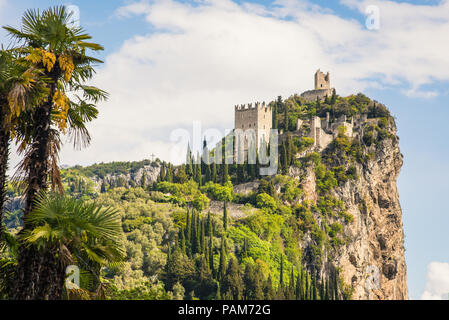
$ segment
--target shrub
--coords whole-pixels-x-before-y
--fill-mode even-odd
[[[262,209],[268,213],[272,213],[276,210],[277,206],[276,201],[269,195],[265,193],[260,193],[262,194],[258,194],[256,198],[256,205],[257,207]]]

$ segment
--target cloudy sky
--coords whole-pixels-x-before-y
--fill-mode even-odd
[[[128,1],[116,0],[100,1],[0,0],[0,24],[19,25],[22,12],[28,8],[42,8],[57,4],[77,5],[80,11],[80,22],[97,41],[105,46],[105,51],[98,56],[106,62],[98,70],[94,83],[110,93],[111,99],[100,106],[100,118],[90,126],[94,142],[86,151],[73,151],[68,144],[63,151],[60,162],[70,165],[121,160],[140,160],[154,155],[167,160],[172,158],[170,136],[175,129],[191,129],[193,121],[201,121],[202,129],[215,128],[221,131],[233,128],[233,105],[257,101],[270,101],[280,94],[285,97],[313,88],[313,73],[318,69],[331,72],[331,82],[340,95],[362,92],[388,106],[397,120],[401,150],[404,155],[404,164],[399,181],[399,187],[405,227],[410,298],[448,298],[449,291],[448,206],[446,198],[449,193],[449,144],[447,129],[449,98],[449,1],[416,0],[412,1],[359,1],[355,0],[323,1],[286,0],[268,1],[195,0]],[[4,33],[0,32],[0,41],[8,43]],[[371,20],[377,9],[380,20]]]

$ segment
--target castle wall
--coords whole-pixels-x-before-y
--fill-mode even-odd
[[[332,89],[323,89],[321,90],[311,90],[303,92],[300,96],[302,98],[307,102],[312,102],[317,100],[318,97],[320,100],[324,100],[326,96],[330,97],[332,94]]]
[[[318,69],[318,70],[315,74],[315,90],[328,89],[330,89],[330,76],[329,71],[326,75]]]
[[[248,104],[248,106],[243,105],[235,107],[235,123],[236,135],[241,129],[240,133],[244,136],[240,138],[244,141],[243,149],[246,154],[249,148],[249,140],[253,131],[255,134],[255,145],[258,151],[261,140],[268,144],[270,136],[270,131],[272,127],[272,108],[264,103],[257,103],[253,104]],[[239,153],[237,151],[238,146],[236,145],[235,155]]]

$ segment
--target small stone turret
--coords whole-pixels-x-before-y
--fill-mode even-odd
[[[317,99],[323,100],[326,96],[330,97],[332,94],[334,89],[330,85],[330,73],[325,74],[318,69],[314,77],[314,90],[305,91],[300,96],[307,102],[315,101]]]
[[[330,74],[328,71],[326,75],[318,69],[316,73],[315,74],[315,90],[330,89]]]

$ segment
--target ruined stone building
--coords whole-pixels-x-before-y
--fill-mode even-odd
[[[315,72],[314,83],[315,85],[313,90],[306,91],[301,94],[301,97],[305,99],[307,102],[314,101],[318,99],[323,100],[326,96],[330,97],[334,89],[330,87],[330,73],[325,74],[318,69],[316,73]]]
[[[251,146],[251,143],[254,143],[254,146],[258,151],[262,143],[269,144],[270,132],[272,125],[272,107],[264,103],[266,102],[260,103],[258,102],[253,105],[252,103],[245,105],[235,106],[235,128],[234,132],[237,138],[236,141],[235,154],[237,154],[238,143],[242,143],[241,147],[243,147],[245,154]]]

